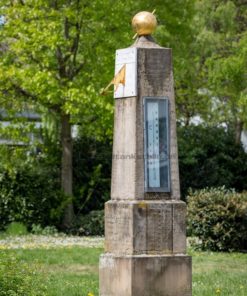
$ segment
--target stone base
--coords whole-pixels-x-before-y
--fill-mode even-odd
[[[181,201],[172,200],[166,201],[149,201],[145,200],[139,201],[116,201],[110,200],[105,205],[105,253],[113,253],[116,255],[139,255],[143,254],[154,255],[181,254],[186,254],[186,204]]]
[[[146,255],[118,256],[109,253],[101,255],[99,268],[100,282],[100,296],[192,296],[192,288],[191,286],[192,278],[191,257],[184,255]]]

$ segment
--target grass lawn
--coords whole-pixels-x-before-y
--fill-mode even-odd
[[[31,266],[32,264],[38,272],[43,276],[41,278],[47,287],[47,296],[86,296],[90,293],[95,296],[98,295],[98,264],[99,256],[104,250],[100,248],[64,247],[66,248],[38,249],[26,249],[4,250],[4,253],[9,257],[13,257],[17,258],[19,262],[24,262]],[[1,286],[0,288],[0,296],[1,294]]]
[[[214,295],[235,296],[247,296],[247,254],[233,253],[224,253],[202,252],[194,252],[189,252],[193,259],[193,296],[210,296]]]
[[[38,274],[42,274],[42,278],[46,285],[49,296],[87,296],[91,292],[94,296],[98,295],[98,261],[99,255],[104,251],[100,248],[70,247],[46,249],[13,249],[1,251],[10,257],[14,257],[26,263],[31,266],[38,264]],[[210,296],[214,295],[247,296],[247,254],[231,253],[210,253],[189,251],[193,258],[193,296]]]

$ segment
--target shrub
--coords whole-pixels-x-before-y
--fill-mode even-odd
[[[58,234],[58,231],[55,226],[47,226],[43,228],[42,227],[40,224],[32,224],[31,233],[36,235],[40,235],[53,236]]]
[[[6,234],[11,235],[26,235],[28,232],[26,227],[23,223],[17,222],[13,222],[8,225],[6,230]]]
[[[39,224],[43,227],[49,225],[58,224],[63,211],[63,207],[62,205],[65,199],[61,193],[60,188],[59,179],[51,168],[39,168],[25,164],[22,165],[11,170],[2,169],[0,173],[0,230],[5,230],[7,226],[12,222],[21,222],[25,224],[30,231],[32,224]]]
[[[104,203],[109,200],[110,196],[111,165],[112,161],[112,144],[109,139],[99,140],[92,137],[87,137],[79,137],[74,140],[73,147],[74,151],[73,156],[73,182],[74,186],[73,191],[75,197],[74,204],[76,213],[87,214],[92,211],[104,209]]]
[[[232,190],[228,190],[223,187],[214,189],[215,188],[201,190],[189,193],[188,200],[188,230],[194,235],[198,237],[201,241],[200,246],[202,250],[223,251],[239,251],[247,249],[247,193],[237,193]]]
[[[47,287],[43,284],[44,280],[38,273],[38,266],[31,266],[11,256],[3,251],[1,251],[0,262],[0,296],[43,296],[47,295]]]
[[[104,235],[104,211],[102,210],[98,210],[96,211],[92,211],[88,214],[86,215],[82,215],[78,216],[74,224],[74,226],[71,232],[77,235]]]
[[[202,189],[208,187],[219,187],[224,186],[227,188],[235,188],[236,191],[240,192],[247,189],[247,184],[246,180],[247,172],[247,166],[242,164],[247,163],[247,155],[241,145],[236,145],[234,141],[234,136],[232,132],[223,128],[215,127],[208,127],[200,125],[196,126],[193,125],[189,126],[179,126],[178,131],[179,164],[181,185],[181,190],[183,198],[188,194],[189,188],[196,189]]]

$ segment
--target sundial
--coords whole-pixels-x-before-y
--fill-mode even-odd
[[[114,85],[114,98],[131,97],[136,96],[137,92],[137,69],[136,65],[137,57],[137,51],[135,47],[131,48],[121,49],[116,51],[115,70],[115,75],[111,82],[106,86],[102,92],[103,95],[109,89],[111,85]],[[136,33],[133,38],[136,38],[138,36],[146,36],[152,34],[155,30],[157,26],[157,21],[154,15],[155,9],[152,13],[145,11],[140,12],[135,15],[132,20],[132,28]]]

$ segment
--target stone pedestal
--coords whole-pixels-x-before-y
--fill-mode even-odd
[[[126,64],[132,63],[125,75],[132,75],[136,81],[136,88],[133,92],[133,96],[116,98],[115,103],[114,136],[111,193],[111,200],[105,204],[105,253],[100,258],[100,296],[191,296],[191,258],[186,255],[186,205],[180,199],[176,129],[175,103],[174,96],[172,62],[171,49],[161,48],[149,37],[139,37],[136,42],[130,49],[130,59],[124,58]],[[146,192],[145,187],[144,109],[144,97],[168,98],[169,102],[169,134],[170,192]]]
[[[133,295],[138,296],[191,296],[191,257],[183,255],[134,255],[118,256],[114,254],[106,254],[101,256],[100,261],[100,272],[101,276],[100,289],[100,296],[131,296]]]
[[[153,254],[161,255],[164,254],[184,254],[186,251],[186,228],[185,223],[186,207],[183,202],[174,200],[164,201],[145,201],[110,201],[105,204],[105,252],[117,254],[119,255],[124,254],[128,255]]]

